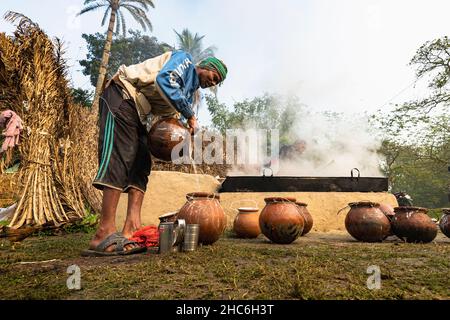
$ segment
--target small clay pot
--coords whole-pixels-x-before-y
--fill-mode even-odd
[[[178,119],[172,118],[163,118],[155,123],[150,130],[148,137],[148,143],[149,149],[152,155],[159,159],[166,161],[172,161],[172,150],[183,141],[185,137],[190,137],[189,133],[187,129]],[[178,157],[183,155],[180,151],[180,155],[175,155]]]
[[[302,236],[303,236],[309,233],[311,230],[313,226],[313,220],[312,216],[307,208],[308,204],[300,202],[296,202],[304,219],[305,223],[303,231],[301,235]]]
[[[259,219],[259,224],[263,234],[274,243],[283,244],[289,244],[296,240],[302,233],[304,228],[305,222],[303,217],[300,213],[298,206],[294,202],[289,199],[277,197],[265,198],[266,205],[261,212]]]
[[[239,208],[233,224],[233,229],[236,234],[239,238],[257,238],[261,234],[261,230],[259,224],[259,212],[258,208]]]
[[[448,237],[450,238],[450,209],[443,209],[443,215],[440,220],[439,225],[440,228],[442,232],[443,233]]]
[[[213,194],[202,192],[195,193],[191,193],[186,196],[187,200],[185,204],[180,210],[177,216],[178,219],[184,219],[187,224],[199,224],[199,242],[205,245],[209,245],[215,243],[219,239],[226,227],[226,218],[225,213],[219,202],[220,198],[219,194]]]
[[[364,202],[360,202],[350,203],[349,205],[351,209],[346,216],[345,223],[346,228],[350,235],[357,240],[365,242],[380,242],[386,238],[390,233],[391,225],[390,227],[390,222],[383,212],[380,209],[379,203],[366,201]]]
[[[391,223],[394,232],[397,237],[411,243],[427,243],[432,241],[436,238],[438,230],[437,226],[427,214],[428,210],[424,208],[414,207],[398,207],[394,209],[395,211],[395,215]]]

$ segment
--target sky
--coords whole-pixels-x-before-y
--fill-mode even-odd
[[[419,83],[415,87],[415,69],[408,64],[418,48],[425,42],[449,34],[448,12],[450,12],[450,0],[280,0],[154,0],[156,8],[150,10],[149,15],[154,28],[151,34],[160,40],[172,44],[176,42],[174,30],[181,31],[184,27],[205,36],[204,44],[218,47],[217,55],[228,65],[229,75],[219,92],[219,99],[228,104],[265,93],[296,94],[304,104],[315,110],[328,110],[346,113],[388,111],[392,104],[411,100],[426,94],[425,86]],[[83,6],[83,0],[0,0],[0,15],[9,10],[23,13],[41,26],[50,36],[62,38],[66,44],[71,80],[74,86],[92,90],[88,77],[83,76],[78,61],[85,58],[87,52],[85,41],[80,37],[84,33],[104,32],[107,28],[100,25],[103,10],[78,17],[74,16]],[[9,33],[14,30],[14,26],[1,19],[0,30]],[[208,114],[204,111],[200,115],[200,124],[209,124]],[[126,13],[128,28],[139,29],[130,16]]]

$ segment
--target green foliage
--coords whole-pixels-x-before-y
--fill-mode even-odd
[[[64,231],[68,233],[94,233],[96,230],[98,225],[99,219],[99,215],[88,210],[85,216],[84,216],[82,220],[66,226],[64,227]]]
[[[449,174],[447,168],[450,163],[450,113],[449,109],[450,95],[449,87],[450,75],[450,43],[447,37],[426,42],[420,48],[409,64],[417,66],[417,79],[429,78],[428,86],[431,90],[431,94],[426,98],[408,102],[400,105],[396,105],[394,110],[388,114],[379,114],[373,118],[384,134],[384,142],[380,152],[387,157],[384,168],[386,174],[390,179],[393,192],[402,190],[407,192],[413,197],[415,205],[434,208],[448,206],[448,197]]]
[[[196,33],[194,34],[186,28],[180,33],[174,30],[177,36],[177,49],[185,51],[191,54],[195,63],[196,63],[206,58],[214,55],[217,48],[214,46],[207,47],[205,50],[203,47],[203,40],[205,35],[201,36]]]
[[[263,96],[245,100],[240,102],[236,102],[231,111],[224,103],[220,103],[216,97],[211,95],[206,95],[206,100],[210,114],[211,114],[213,127],[225,135],[227,129],[233,129],[240,128],[245,129],[249,128],[266,129],[278,129],[280,132],[280,143],[286,143],[293,142],[297,137],[292,137],[291,132],[294,125],[296,117],[306,112],[305,107],[299,101],[297,97],[282,98],[274,95],[264,94]]]
[[[106,8],[100,25],[104,26],[109,19],[112,11],[116,12],[116,34],[122,33],[124,37],[126,34],[126,21],[123,13],[125,9],[141,26],[144,31],[148,30],[152,31],[153,27],[147,15],[149,7],[155,8],[152,0],[123,0],[119,1],[107,0],[84,0],[84,8],[77,14],[79,15],[100,9],[101,8]]]
[[[72,88],[71,90],[71,94],[73,99],[75,103],[79,104],[87,108],[91,108],[93,99],[93,92],[88,90],[85,90],[81,88]]]
[[[148,59],[159,55],[163,53],[168,49],[167,45],[159,42],[156,37],[151,37],[146,35],[142,35],[141,32],[131,30],[128,37],[119,36],[113,39],[111,49],[111,53],[107,70],[107,77],[111,78],[122,64],[127,65],[137,64]],[[83,69],[83,74],[89,76],[93,87],[97,82],[106,36],[105,34],[97,33],[93,34],[83,34],[82,37],[87,41],[88,53],[85,59],[79,62]]]

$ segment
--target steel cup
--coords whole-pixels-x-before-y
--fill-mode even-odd
[[[185,230],[183,246],[183,251],[185,252],[189,252],[194,251],[197,249],[199,236],[199,225],[197,224],[187,224]]]
[[[171,252],[173,246],[176,241],[176,236],[174,224],[173,222],[163,222],[165,223],[160,223],[159,228],[159,253],[164,253]]]

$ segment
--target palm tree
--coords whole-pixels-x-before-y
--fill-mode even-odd
[[[210,46],[203,50],[203,40],[205,35],[201,36],[196,33],[194,34],[186,28],[180,33],[174,30],[177,36],[177,45],[178,49],[190,53],[192,57],[195,64],[208,57],[214,56],[217,47],[213,46]],[[195,95],[193,107],[198,109],[201,107],[202,101],[200,90],[198,90]],[[208,89],[215,95],[217,95],[217,87],[212,87]]]
[[[152,25],[147,15],[149,7],[155,8],[152,0],[84,0],[84,8],[77,15],[81,15],[91,11],[95,11],[101,8],[106,8],[103,17],[101,25],[104,26],[109,15],[109,24],[107,32],[107,37],[100,67],[98,80],[96,86],[92,109],[92,112],[98,112],[98,108],[99,98],[105,81],[114,30],[115,27],[117,35],[121,30],[124,36],[126,35],[126,23],[122,9],[126,9],[136,21],[140,24],[144,31],[152,30]]]
[[[177,34],[178,49],[185,51],[191,54],[195,63],[196,63],[206,58],[214,55],[217,48],[214,46],[207,47],[206,49],[203,49],[203,45],[202,41],[205,36],[206,35],[200,36],[196,32],[194,36],[194,34],[186,28],[180,33],[175,30],[173,31]]]

